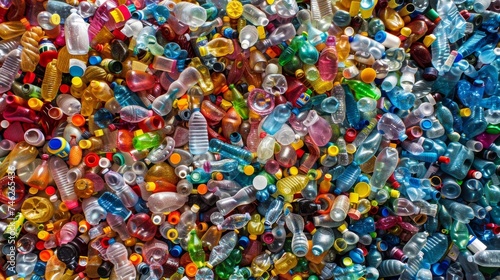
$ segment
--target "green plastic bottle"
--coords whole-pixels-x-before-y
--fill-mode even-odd
[[[200,238],[198,236],[196,230],[192,230],[190,233],[188,244],[188,252],[190,257],[193,262],[197,267],[197,268],[201,268],[205,266],[205,253],[202,246],[202,242]]]
[[[161,144],[162,139],[161,135],[157,132],[151,132],[143,133],[142,130],[139,130],[135,132],[135,136],[133,139],[133,146],[136,150],[140,151],[149,149],[157,147]]]
[[[370,84],[367,84],[361,81],[357,80],[349,80],[345,79],[344,78],[343,83],[347,84],[355,93],[355,98],[358,100],[362,98],[367,97],[377,100],[381,98],[381,94],[380,90]]]

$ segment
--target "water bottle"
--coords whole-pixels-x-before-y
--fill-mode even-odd
[[[270,135],[274,135],[277,131],[278,132],[282,125],[287,122],[291,115],[292,104],[289,101],[285,104],[281,104],[275,107],[271,113],[271,114],[267,116],[265,120],[262,121],[261,129]]]
[[[72,9],[70,14],[67,18],[65,22],[65,29],[64,27],[66,44],[69,54],[74,55],[86,55],[88,52],[90,44],[89,40],[88,31],[88,26],[81,16],[77,14],[77,9]]]
[[[319,256],[320,255],[324,252],[328,250],[333,246],[334,240],[335,239],[333,230],[329,228],[321,227],[316,229],[316,231],[313,235],[312,240],[313,247],[312,248],[312,252],[315,256]]]
[[[26,254],[17,254],[15,263],[16,267],[17,276],[21,278],[25,278],[32,274],[35,268],[36,262],[38,258],[37,254],[32,253],[28,253]]]
[[[484,267],[499,267],[500,265],[500,250],[486,250],[477,253],[473,256],[469,256],[468,258],[468,262],[472,258],[476,264],[477,264]]]
[[[138,195],[134,192],[130,186],[126,184],[122,176],[118,173],[114,171],[109,171],[103,176],[106,182],[110,189],[112,189],[126,207],[132,207],[137,204],[138,200]]]
[[[448,248],[448,238],[445,234],[437,233],[427,238],[427,241],[422,249],[424,255],[423,259],[426,263],[433,264],[438,262],[446,252]]]
[[[416,234],[405,244],[404,248],[403,246],[403,251],[406,256],[411,259],[412,258],[417,256],[417,255],[422,249],[425,245],[427,241],[427,238],[429,234],[426,232],[420,232]]]
[[[241,29],[239,33],[239,37],[238,38],[242,48],[247,49],[254,45],[258,40],[258,32],[256,27],[252,25],[248,25]]]
[[[390,113],[385,113],[380,119],[377,125],[378,131],[386,138],[390,140],[397,140],[404,141],[408,137],[405,133],[406,128],[404,123],[397,115]]]
[[[380,278],[381,277],[389,277],[399,275],[406,269],[406,265],[400,261],[398,260],[393,259],[383,260],[379,267]]]
[[[53,156],[49,161],[49,169],[55,182],[57,186],[62,200],[65,204],[68,209],[75,209],[78,205],[78,198],[75,193],[73,184],[69,183],[67,177],[68,170],[69,170],[67,165],[61,158]]]
[[[375,164],[373,175],[370,179],[370,184],[373,192],[383,188],[387,180],[393,173],[398,163],[399,158],[398,153],[396,149],[391,147],[387,147],[382,150],[377,157]]]
[[[439,71],[442,76],[443,72],[442,69],[447,58],[450,52],[450,48],[448,42],[448,35],[445,30],[444,23],[440,22],[434,30],[434,35],[436,39],[431,46],[432,56],[432,63],[435,68]]]
[[[206,22],[207,18],[207,14],[206,10],[202,7],[189,2],[180,2],[175,5],[173,12],[178,20],[183,23],[191,27],[196,28],[200,27]]]
[[[17,48],[10,51],[5,58],[4,62],[0,68],[0,93],[4,93],[10,90],[15,78],[15,76],[18,72],[20,67],[21,59],[21,55],[23,48],[22,46],[18,46]]]
[[[207,122],[205,118],[199,109],[195,109],[191,115],[189,121],[189,148],[190,152],[194,155],[199,155],[204,154],[208,152],[209,146],[207,126]]]
[[[295,256],[302,257],[306,255],[309,249],[309,245],[306,237],[303,231],[304,229],[304,221],[301,215],[292,213],[287,209],[285,212],[285,219],[287,227],[291,231],[293,235],[292,242],[291,247],[292,245],[292,251]]]

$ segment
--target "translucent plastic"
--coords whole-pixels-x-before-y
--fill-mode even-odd
[[[328,250],[333,246],[334,240],[334,235],[333,230],[328,228],[321,227],[317,229],[312,238],[313,245],[312,250],[313,254],[317,256],[321,255],[324,252]]]
[[[72,209],[78,207],[78,199],[75,193],[73,184],[70,184],[67,179],[68,168],[65,162],[59,157],[54,156],[49,159],[49,169],[58,189],[61,196],[61,199],[65,204],[68,209]]]
[[[375,164],[374,172],[370,180],[370,184],[373,191],[378,190],[382,188],[387,180],[392,174],[396,168],[399,158],[397,150],[391,147],[387,147],[382,150],[377,157]]]
[[[257,41],[258,39],[258,32],[256,27],[251,25],[247,25],[239,32],[239,36],[238,38],[242,48],[247,49],[254,45]]]
[[[87,25],[81,16],[77,14],[77,10],[71,10],[71,15],[68,16],[65,22],[65,37],[67,49],[70,54],[75,55],[83,55],[87,54],[90,46],[88,32],[88,27]]]
[[[10,89],[14,81],[15,75],[19,70],[21,61],[21,56],[23,48],[22,46],[18,46],[17,48],[10,51],[7,55],[0,69],[0,93],[4,93]]]
[[[207,19],[207,14],[205,9],[192,3],[186,2],[180,2],[175,5],[173,12],[178,20],[183,23],[191,27],[196,28],[201,26]]]
[[[303,218],[299,215],[288,211],[285,214],[285,219],[287,227],[293,234],[292,242],[291,247],[292,245],[292,251],[295,256],[302,257],[306,255],[309,249],[309,245],[306,237],[303,231],[304,229],[304,222]],[[276,268],[276,262],[275,265]]]

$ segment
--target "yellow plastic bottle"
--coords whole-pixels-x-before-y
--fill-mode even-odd
[[[33,72],[35,69],[40,59],[38,44],[43,37],[44,36],[44,32],[41,27],[36,26],[31,28],[23,34],[20,44],[24,47],[21,54],[21,64],[20,64],[22,72]],[[25,18],[20,21],[26,20]]]
[[[208,95],[214,92],[214,85],[212,81],[208,67],[204,65],[198,57],[196,57],[191,60],[190,66],[192,66],[198,70],[200,72],[202,80],[199,81],[200,88],[201,88],[204,94],[204,95]]]
[[[292,195],[295,193],[299,192],[306,186],[309,181],[309,177],[305,175],[292,175],[278,180],[277,185],[278,192],[283,195]]]
[[[48,261],[46,266],[45,275],[45,279],[50,280],[55,280],[60,279],[63,277],[65,269],[66,269],[66,265],[57,258],[57,255],[53,255]]]
[[[90,84],[91,92],[95,97],[101,101],[105,102],[112,98],[113,98],[114,94],[113,90],[111,89],[107,83],[100,81],[93,80]]]
[[[91,87],[89,86],[84,90],[82,95],[81,98],[81,103],[82,105],[80,113],[83,116],[87,117],[91,116],[94,111],[94,110],[99,102],[94,96],[91,91]]]
[[[72,84],[70,90],[71,95],[75,97],[76,98],[81,98],[82,95],[85,89],[82,79],[79,77],[73,77],[71,81]]]
[[[33,146],[23,141],[16,144],[13,149],[9,154],[2,162],[0,165],[0,177],[4,177],[7,172],[15,172],[15,170],[26,166],[34,161],[38,155],[38,150]]]
[[[350,48],[349,37],[346,35],[341,35],[339,40],[336,45],[336,48],[339,62],[340,61],[345,61],[348,57],[350,53]]]
[[[10,22],[6,22],[0,23],[0,38],[4,40],[15,38],[22,35],[26,31],[26,27],[24,23],[20,21],[8,21]]]
[[[114,80],[114,76],[112,74],[108,74],[102,67],[96,66],[88,66],[82,78],[82,80],[84,84],[88,84],[89,83],[93,80],[104,81],[111,82]],[[126,69],[124,68],[122,72],[123,73]]]
[[[60,49],[58,53],[57,64],[57,69],[63,73],[69,73],[69,68],[70,62],[69,64],[70,59],[78,59],[84,62],[88,60],[88,54],[84,55],[75,55],[69,54],[68,50],[67,50],[66,46],[65,46]]]
[[[296,256],[292,253],[288,252],[285,252],[280,259],[277,260],[274,264],[274,269],[270,271],[273,276],[277,276],[279,274],[284,274],[286,273],[290,270],[297,266],[298,261]]]
[[[248,222],[247,226],[247,230],[249,234],[255,235],[259,236],[260,234],[261,236],[265,229],[264,225],[265,219],[266,218],[261,218],[261,216],[257,213],[256,213],[251,216],[251,220]]]
[[[220,37],[212,40],[204,46],[199,47],[199,51],[201,56],[205,56],[209,54],[210,54],[216,57],[221,57],[226,55],[231,54],[234,52],[234,47],[233,42],[229,39]]]
[[[380,19],[384,22],[386,29],[391,31],[398,32],[405,26],[405,23],[401,16],[393,9],[387,7],[387,8],[381,10],[378,15]]]
[[[59,71],[56,66],[57,60],[53,59],[47,66],[46,68],[41,90],[41,95],[44,100],[48,102],[52,101],[57,95],[60,86],[62,81],[62,72]]]

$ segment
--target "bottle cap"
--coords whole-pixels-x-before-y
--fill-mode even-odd
[[[182,158],[180,154],[178,153],[172,153],[170,157],[169,158],[170,162],[175,165],[176,165],[180,163]]]
[[[188,277],[195,277],[197,273],[198,270],[196,265],[193,263],[188,263],[185,268],[185,272]]]
[[[263,190],[267,187],[268,183],[267,179],[266,177],[262,175],[257,175],[253,180],[253,185],[255,189],[259,190]]]
[[[371,192],[370,186],[368,183],[364,182],[360,182],[355,185],[354,190],[359,196],[359,198],[365,198],[369,196]]]

